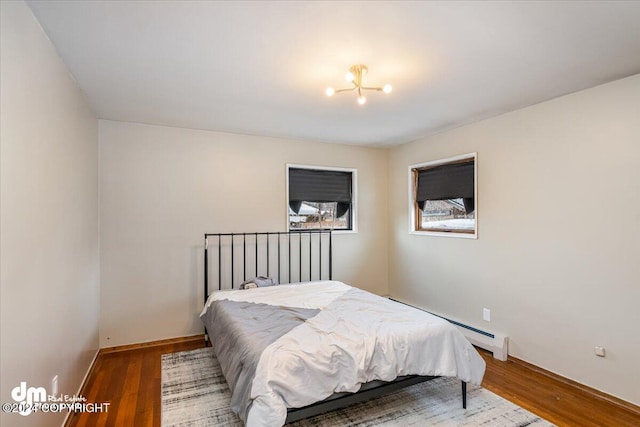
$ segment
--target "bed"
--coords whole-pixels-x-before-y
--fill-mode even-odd
[[[205,235],[205,305],[201,314],[206,331],[232,393],[231,408],[250,427],[277,426],[368,399],[396,389],[442,376],[458,377],[462,385],[462,405],[466,408],[466,383],[481,384],[486,364],[468,341],[447,321],[419,310],[350,286],[332,278],[332,237],[329,231],[296,231],[271,233],[221,233]],[[261,273],[276,279],[281,285],[238,290],[239,284]],[[217,290],[209,291],[209,276],[217,278]]]

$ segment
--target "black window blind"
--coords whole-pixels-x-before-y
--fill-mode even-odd
[[[470,162],[447,164],[418,170],[418,176],[416,194],[416,202],[422,211],[427,200],[445,200],[462,198],[467,214],[475,210],[474,190],[474,173],[475,161]]]
[[[289,168],[289,205],[294,212],[298,213],[303,201],[314,202],[337,202],[337,212],[336,217],[340,217],[346,213],[351,204],[352,196],[351,192],[352,188],[352,173],[349,172],[324,170]]]

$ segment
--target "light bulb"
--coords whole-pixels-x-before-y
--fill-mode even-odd
[[[334,95],[335,94],[335,90],[333,88],[329,87],[328,87],[325,92],[328,97],[330,97]]]
[[[358,104],[363,105],[366,103],[366,97],[365,97],[361,95],[362,96],[359,96],[357,100]]]
[[[353,81],[355,77],[353,73],[349,72],[345,75],[345,80],[348,82],[353,82]]]
[[[386,84],[385,86],[384,84],[383,91],[384,93],[388,94],[392,92],[392,86],[390,84]]]

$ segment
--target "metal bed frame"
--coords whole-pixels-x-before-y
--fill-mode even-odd
[[[303,278],[303,252],[303,241],[303,236],[307,236],[309,263],[304,266],[309,268],[306,276],[309,281],[313,280],[313,273],[314,259],[318,262],[317,280],[323,280],[323,252],[322,248],[323,236],[327,246],[328,279],[332,280],[332,234],[330,230],[302,230],[298,231],[278,232],[224,233],[204,233],[204,297],[206,302],[209,292],[209,238],[214,237],[218,256],[218,290],[226,289],[223,284],[230,274],[229,290],[234,288],[236,270],[240,263],[236,263],[236,258],[241,258],[243,280],[247,279],[248,266],[247,259],[247,242],[249,246],[249,252],[255,253],[253,268],[254,276],[259,276],[260,253],[263,253],[264,270],[269,277],[272,266],[276,269],[279,283],[292,283],[301,282]],[[229,275],[223,279],[222,273],[224,268],[222,256],[225,243],[228,247],[229,263]],[[292,258],[295,262],[296,253],[298,262],[298,281],[291,281],[294,274]],[[286,248],[287,258],[286,269],[282,269],[282,258]],[[277,248],[277,256],[274,263],[271,253],[274,247]],[[282,281],[284,272],[288,272],[286,282]],[[241,246],[242,250],[238,257],[238,250]],[[313,248],[316,248],[315,259]],[[263,247],[260,252],[260,242]],[[237,237],[241,237],[239,242]]]
[[[265,271],[267,277],[272,273],[277,275],[278,283],[300,283],[304,278],[310,280],[323,280],[323,239],[325,243],[325,273],[328,269],[328,279],[332,281],[332,234],[330,230],[298,230],[285,232],[211,233],[204,233],[204,302],[209,297],[210,250],[217,252],[217,290],[234,289],[236,275],[246,280],[249,272],[253,272],[253,277],[258,276],[260,271]],[[400,377],[391,382],[375,381],[364,384],[357,393],[337,393],[324,400],[302,408],[288,408],[286,424],[378,397],[395,390],[438,378],[434,376],[422,376],[412,375]],[[467,384],[462,380],[462,405],[466,410],[467,396]],[[247,253],[253,254],[253,268],[249,270],[251,262],[247,262]],[[297,260],[297,280],[292,280],[296,271],[295,264]],[[286,266],[282,266],[282,261],[286,261]],[[210,237],[213,245],[210,249]],[[235,272],[241,266],[241,272]],[[288,273],[284,282],[284,273]],[[205,340],[208,337],[205,329]],[[230,286],[222,286],[226,282]],[[314,264],[316,275],[314,279]]]

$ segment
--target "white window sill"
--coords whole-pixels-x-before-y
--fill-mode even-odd
[[[427,236],[447,237],[452,238],[473,239],[477,239],[477,232],[472,234],[468,233],[443,232],[424,231],[409,231],[409,235],[410,234],[414,235]]]

